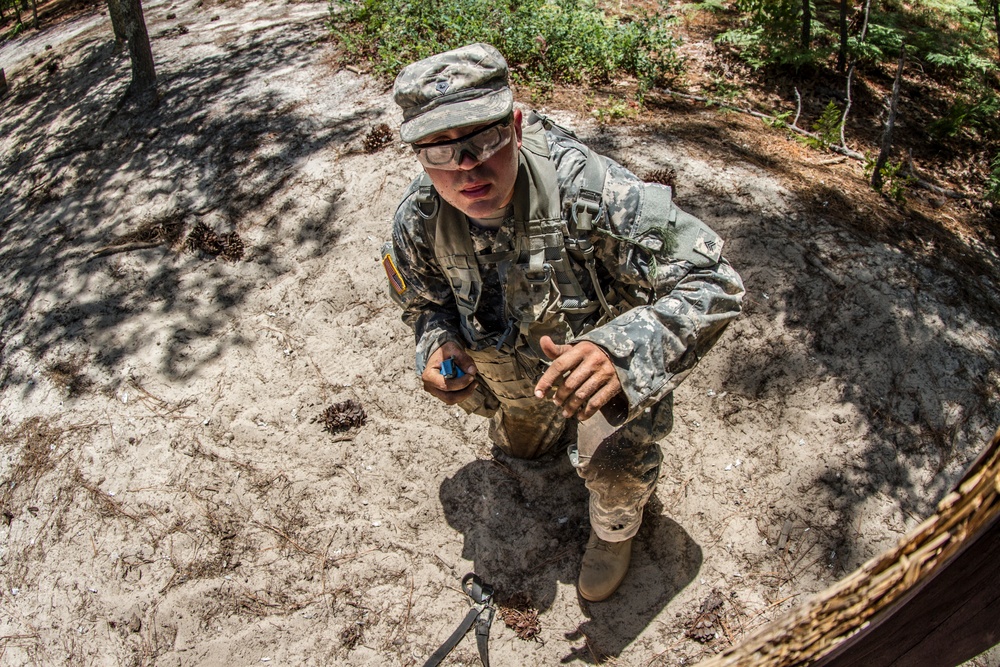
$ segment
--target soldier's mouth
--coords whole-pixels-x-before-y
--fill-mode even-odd
[[[482,184],[463,187],[460,191],[465,197],[474,199],[485,196],[488,192],[491,186],[489,183]]]

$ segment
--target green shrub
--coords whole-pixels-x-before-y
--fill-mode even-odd
[[[5,36],[5,39],[12,39],[24,32],[25,28],[24,24],[21,22],[17,22],[7,33]]]
[[[716,38],[717,43],[728,44],[736,48],[741,59],[756,70],[773,65],[789,65],[797,68],[826,60],[832,51],[832,34],[817,12],[810,22],[811,43],[809,49],[803,49],[801,45],[802,13],[802,0],[736,0],[735,7],[742,15],[741,26],[723,33]]]
[[[911,175],[903,173],[904,163],[900,161],[887,160],[881,169],[882,185],[878,191],[886,195],[898,203],[905,203],[906,193],[909,187],[915,182]],[[864,172],[867,180],[871,181],[871,177],[874,171],[876,159],[868,156],[865,163]]]
[[[590,0],[511,0],[498,4],[487,0],[332,0],[330,27],[349,57],[369,61],[376,74],[392,77],[407,63],[473,42],[487,42],[497,47],[508,61],[515,81],[542,85],[553,82],[605,82],[621,72],[637,77],[641,92],[668,81],[681,70],[681,61],[676,52],[677,43],[670,30],[672,18],[646,14],[635,20],[618,19],[607,16]]]
[[[962,93],[951,104],[943,115],[929,125],[928,130],[931,136],[939,140],[947,139],[965,133],[985,139],[1000,137],[1000,95],[989,86],[981,83],[974,79],[967,79],[958,86]]]
[[[1000,203],[1000,152],[994,158],[991,164],[991,172],[988,178],[984,194],[985,198],[990,201],[996,203]]]
[[[830,100],[821,115],[812,125],[812,130],[818,136],[814,137],[800,135],[796,137],[804,144],[820,150],[825,150],[839,141],[842,116],[842,111],[834,101]]]

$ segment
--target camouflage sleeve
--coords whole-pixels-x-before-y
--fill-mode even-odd
[[[447,341],[462,344],[457,310],[450,284],[437,265],[422,219],[407,198],[398,209],[394,218],[392,238],[392,265],[386,266],[392,296],[403,308],[402,320],[413,329],[416,343],[415,368],[417,375],[422,374],[430,354]],[[397,275],[391,275],[394,269]]]
[[[741,279],[726,259],[721,257],[721,240],[697,219],[676,208],[669,200],[669,191],[659,186],[650,189],[624,168],[612,163],[608,170],[603,197],[607,208],[602,237],[597,252],[604,266],[615,280],[651,294],[651,304],[636,307],[579,337],[597,344],[607,351],[617,366],[619,378],[629,405],[628,420],[633,418],[671,393],[717,340],[726,327],[740,312],[744,289]],[[671,224],[643,223],[642,218],[672,220]],[[653,212],[647,210],[651,205],[669,209]]]

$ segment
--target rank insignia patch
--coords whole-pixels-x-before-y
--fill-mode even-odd
[[[398,295],[402,295],[406,290],[406,285],[402,277],[398,271],[394,263],[390,253],[386,253],[383,258],[383,265],[388,279],[393,288]]]

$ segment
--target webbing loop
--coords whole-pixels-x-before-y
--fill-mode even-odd
[[[494,589],[477,575],[473,573],[467,573],[462,580],[462,590],[472,599],[472,607],[459,625],[449,638],[433,653],[423,667],[437,667],[460,641],[475,623],[476,629],[475,634],[480,657],[483,667],[489,667],[488,642],[490,628],[495,612],[493,603]]]

